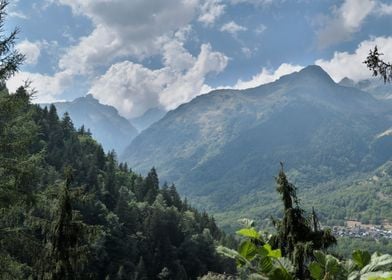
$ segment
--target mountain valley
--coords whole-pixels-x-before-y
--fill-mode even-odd
[[[162,119],[144,131],[134,139],[122,156],[135,171],[144,173],[154,165],[163,180],[178,185],[180,193],[201,209],[212,211],[225,224],[223,217],[228,217],[248,215],[259,220],[267,219],[272,210],[265,212],[273,202],[274,178],[280,161],[284,162],[289,176],[300,190],[312,190],[308,198],[312,201],[319,197],[320,188],[333,181],[343,188],[345,179],[355,177],[359,174],[369,174],[392,159],[392,135],[388,132],[392,123],[392,107],[390,103],[376,99],[370,94],[352,87],[342,86],[334,82],[320,66],[309,66],[299,72],[284,76],[275,82],[246,90],[219,90],[200,96],[170,112]],[[385,213],[377,218],[386,218]],[[325,214],[329,220],[334,218]]]

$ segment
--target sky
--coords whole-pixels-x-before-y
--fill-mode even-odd
[[[371,73],[363,63],[370,49],[377,45],[383,54],[385,60],[392,61],[392,2],[388,0],[146,0],[10,0],[4,31],[9,32],[17,26],[20,30],[16,48],[27,56],[19,72],[6,83],[12,92],[26,81],[30,81],[36,93],[33,101],[37,103],[71,100],[90,93],[102,103],[116,107],[120,114],[128,118],[138,117],[149,109],[158,107],[171,110],[201,94],[220,88],[244,89],[274,81],[280,77],[312,64],[320,65],[337,82],[346,76],[356,81],[370,77]]]

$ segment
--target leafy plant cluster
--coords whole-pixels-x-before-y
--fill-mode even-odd
[[[320,251],[315,251],[314,254],[315,260],[309,264],[309,269],[312,279],[320,280],[329,279],[347,279],[351,280],[368,279],[392,279],[392,256],[388,254],[382,255],[378,253],[371,255],[366,251],[357,250],[352,253],[352,259],[340,260],[332,255],[326,254]]]
[[[283,219],[274,222],[276,229],[276,233],[272,235],[265,232],[256,231],[253,220],[243,219],[244,227],[236,232],[243,238],[237,250],[233,250],[223,246],[217,248],[218,252],[235,260],[239,269],[238,279],[268,279],[275,280],[284,279],[288,280],[295,279],[313,279],[317,280],[348,279],[352,280],[367,279],[392,279],[392,255],[375,253],[371,255],[366,251],[356,250],[352,255],[352,259],[343,259],[327,253],[328,247],[336,244],[336,240],[329,230],[320,228],[314,208],[311,217],[305,218],[303,209],[299,205],[299,201],[296,194],[296,187],[288,181],[282,167],[276,180],[278,185],[277,190],[281,196],[284,207]]]
[[[239,275],[240,279],[269,279],[274,280],[285,279],[289,280],[294,279],[293,274],[295,269],[289,259],[282,257],[281,249],[272,249],[271,245],[267,242],[272,238],[265,233],[259,232],[254,228],[254,223],[252,220],[244,219],[241,221],[246,225],[236,233],[245,239],[240,244],[237,251],[223,246],[218,246],[217,251],[224,255],[236,260],[239,270]]]

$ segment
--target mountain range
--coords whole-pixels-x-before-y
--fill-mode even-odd
[[[385,83],[378,78],[369,79],[361,80],[356,82],[346,77],[339,82],[339,85],[351,87],[354,87],[363,91],[365,91],[371,94],[376,98],[379,99],[388,100],[392,100],[392,85],[390,84]]]
[[[119,155],[138,133],[137,129],[125,118],[121,116],[115,108],[111,106],[102,104],[90,94],[83,97],[81,97],[69,102],[59,102],[53,103],[56,107],[58,114],[60,117],[66,112],[68,112],[76,127],[80,127],[84,124],[85,130],[89,129],[94,137],[103,147],[107,151],[114,149]],[[40,104],[46,106],[50,104]]]
[[[126,161],[135,171],[144,173],[154,165],[163,181],[176,183],[180,192],[196,206],[214,212],[223,224],[226,217],[251,216],[261,221],[275,211],[276,196],[274,189],[274,177],[279,169],[279,162],[283,160],[289,179],[306,192],[306,197],[311,201],[316,199],[324,186],[331,182],[336,182],[334,190],[338,190],[341,183],[364,174],[370,174],[392,160],[392,104],[376,98],[370,94],[355,87],[335,83],[325,71],[318,66],[309,66],[300,71],[282,77],[277,81],[254,88],[243,90],[219,90],[200,96],[168,113],[163,118],[140,133],[125,150],[121,158]]]
[[[129,121],[139,130],[137,131],[142,131],[144,130],[154,123],[160,119],[165,115],[167,111],[165,109],[157,107],[156,107],[149,109],[142,115],[141,116],[129,119]]]

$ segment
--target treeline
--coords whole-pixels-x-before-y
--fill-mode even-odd
[[[232,273],[235,269],[233,262],[215,253],[216,244],[235,245],[235,240],[226,235],[217,227],[214,218],[193,208],[179,197],[174,185],[160,184],[154,167],[145,178],[131,171],[126,164],[118,163],[114,152],[105,153],[102,148],[83,127],[76,129],[67,113],[60,120],[55,107],[45,108],[30,104],[30,94],[23,86],[14,94],[9,94],[4,86],[0,94],[0,279],[189,279],[193,279],[210,271]]]
[[[335,255],[342,257],[347,258],[351,256],[352,252],[358,249],[364,250],[370,252],[377,252],[385,254],[389,254],[392,255],[392,243],[389,239],[385,238],[381,238],[377,240],[370,238],[360,238],[342,237],[338,239],[336,247],[331,250]]]

